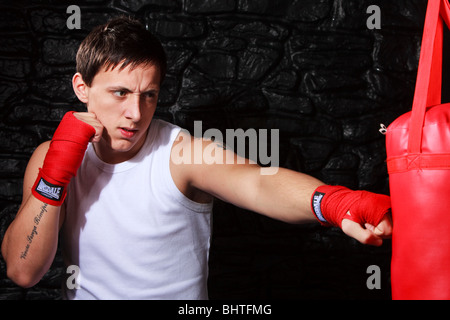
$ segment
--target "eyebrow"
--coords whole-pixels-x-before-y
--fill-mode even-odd
[[[108,89],[106,90],[111,91],[125,91],[132,92],[131,90],[125,87],[121,86],[111,86],[106,88]]]
[[[112,86],[107,88],[108,91],[119,91],[134,92],[128,88],[127,88],[123,86]],[[151,94],[157,93],[160,91],[157,89],[148,89],[150,90],[146,90],[140,93],[145,94],[146,94],[153,93]]]

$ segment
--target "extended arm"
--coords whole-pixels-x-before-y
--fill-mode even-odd
[[[389,217],[386,213],[389,207],[388,197],[359,191],[353,191],[342,187],[336,188],[332,187],[323,189],[325,184],[319,180],[308,175],[287,169],[279,168],[272,170],[272,174],[262,174],[261,167],[248,160],[240,158],[230,150],[224,150],[214,142],[202,140],[203,149],[192,147],[192,162],[179,165],[181,169],[173,171],[184,175],[184,179],[188,180],[191,186],[237,206],[263,214],[272,218],[291,223],[304,223],[318,221],[312,209],[313,194],[318,190],[326,191],[323,208],[325,216],[329,221],[329,225],[338,226],[347,234],[355,238],[360,242],[375,245],[381,245],[383,237],[389,237],[391,233],[391,225]],[[218,155],[222,153],[223,161],[207,161],[206,156],[213,154],[211,147],[214,143]],[[202,157],[204,161],[200,164],[193,161],[195,152],[202,152],[197,158]],[[180,143],[188,143],[190,138],[187,134]],[[194,146],[196,140],[192,138],[190,142]],[[372,204],[375,208],[376,213],[371,212]]]

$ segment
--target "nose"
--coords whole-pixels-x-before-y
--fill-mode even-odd
[[[130,94],[126,105],[125,110],[124,116],[128,119],[132,120],[134,122],[138,122],[141,118],[141,104],[142,104],[140,95],[138,94]]]

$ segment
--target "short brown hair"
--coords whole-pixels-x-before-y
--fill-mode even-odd
[[[142,64],[152,64],[158,66],[161,74],[161,84],[165,76],[167,65],[166,56],[160,41],[137,20],[127,17],[119,17],[111,20],[105,24],[95,27],[83,41],[78,50],[76,58],[76,69],[81,75],[85,83],[91,87],[94,78],[101,68],[113,69],[121,63],[120,70],[129,65],[133,68]]]

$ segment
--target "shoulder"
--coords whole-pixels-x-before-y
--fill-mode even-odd
[[[199,174],[203,163],[202,154],[203,147],[207,142],[199,138],[195,138],[189,134],[187,130],[182,129],[178,133],[172,146],[170,160],[170,170],[172,178],[177,188],[188,198],[193,201],[200,203],[210,203],[212,199],[211,195],[199,188],[195,187],[195,179],[201,179]]]
[[[153,119],[150,127],[153,128],[158,131],[165,131],[169,132],[175,130],[179,130],[182,128],[174,124],[161,119]]]
[[[168,145],[172,145],[176,139],[180,130],[184,130],[182,128],[176,125],[161,119],[153,119],[150,125],[149,132],[148,133],[151,137],[150,141],[157,144]]]

